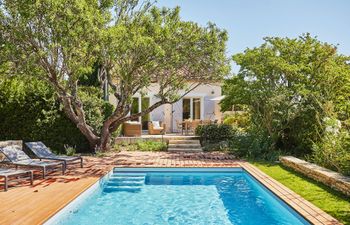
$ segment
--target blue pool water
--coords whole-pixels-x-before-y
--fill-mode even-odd
[[[164,224],[185,225],[229,225],[233,224],[258,225],[288,224],[292,225],[305,224],[310,224],[266,189],[246,172],[240,169],[214,172],[205,170],[193,172],[183,171],[159,171],[121,172],[117,170],[110,174],[91,190],[69,205],[47,223],[50,224],[98,224],[139,225],[160,225]]]

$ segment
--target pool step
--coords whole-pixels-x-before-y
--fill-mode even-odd
[[[119,168],[115,168],[114,167],[112,176],[146,176],[146,173],[142,172],[123,172],[119,171]]]
[[[114,181],[116,182],[121,181],[119,182],[126,181],[136,181],[134,182],[140,181],[144,181],[145,178],[143,177],[131,177],[126,179],[125,177],[111,177],[110,176],[109,181]]]
[[[107,186],[143,186],[144,184],[144,180],[140,181],[142,180],[138,181],[126,180],[115,181],[113,180],[108,182],[107,181]]]
[[[127,192],[139,192],[144,185],[145,184],[145,180],[146,174],[144,173],[113,173],[110,177],[109,179],[104,186],[103,191],[106,192],[120,192],[122,191]]]
[[[140,187],[128,186],[105,186],[103,190],[103,191],[108,193],[115,192],[140,192],[141,190],[141,188]]]

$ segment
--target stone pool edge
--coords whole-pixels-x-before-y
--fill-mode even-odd
[[[239,162],[239,165],[259,182],[269,190],[280,199],[283,201],[308,221],[315,225],[341,225],[341,223],[333,217],[311,203],[282,184],[269,176],[251,164],[247,162]]]

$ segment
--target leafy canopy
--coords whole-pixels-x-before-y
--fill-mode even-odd
[[[79,129],[89,141],[91,148],[106,149],[112,132],[116,130],[125,121],[145,115],[163,104],[175,102],[181,98],[178,94],[180,89],[185,89],[185,95],[199,84],[221,80],[229,71],[228,61],[225,56],[227,34],[212,24],[202,27],[193,22],[181,21],[179,14],[179,8],[172,9],[152,7],[149,1],[127,0],[114,1],[110,0],[0,0],[0,36],[2,60],[0,64],[1,71],[10,73],[34,76],[47,82],[55,91],[66,115]],[[117,106],[110,116],[101,121],[90,124],[86,114],[92,114],[85,108],[90,105],[80,90],[82,81],[97,68],[100,81],[107,81],[112,93],[117,100]],[[132,96],[136,93],[145,93],[150,84],[157,84],[159,88],[157,95],[158,101],[140,113],[130,115]]]
[[[349,57],[338,54],[335,46],[321,42],[307,33],[297,38],[265,38],[265,43],[259,47],[245,50],[245,52],[234,55],[233,59],[240,67],[239,73],[226,82],[225,87],[228,96],[222,102],[223,109],[230,109],[233,104],[243,105],[247,106],[251,114],[251,118],[256,130],[263,133],[271,141],[270,150],[277,149],[293,150],[301,153],[310,151],[312,143],[320,139],[323,127],[321,122],[323,118],[335,116],[346,123],[349,118],[350,72],[350,67],[348,63]]]

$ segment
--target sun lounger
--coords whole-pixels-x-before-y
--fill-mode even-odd
[[[9,178],[11,177],[15,177],[17,178],[21,176],[29,177],[31,185],[33,185],[33,171],[27,170],[19,170],[4,168],[0,168],[0,177],[4,178],[4,191],[6,191],[8,190],[8,186]]]
[[[43,179],[44,177],[45,179],[46,172],[49,170],[62,169],[62,173],[63,175],[65,171],[65,167],[64,163],[60,162],[50,162],[35,160],[31,159],[28,155],[23,152],[19,146],[11,145],[12,146],[1,147],[0,150],[6,157],[8,161],[7,163],[17,166],[16,167],[20,166],[36,168],[42,170]]]
[[[41,142],[28,142],[24,144],[28,147],[28,148],[38,159],[42,159],[55,160],[62,161],[64,164],[66,169],[68,163],[76,163],[76,160],[78,164],[79,162],[82,169],[83,165],[83,161],[82,157],[78,156],[62,156],[54,154],[53,152]]]

